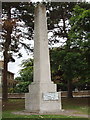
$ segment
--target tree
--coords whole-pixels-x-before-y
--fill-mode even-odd
[[[73,14],[70,20],[71,26],[71,30],[69,34],[71,40],[71,44],[75,46],[73,47],[75,47],[79,48],[82,52],[83,59],[86,60],[85,70],[83,71],[82,76],[82,80],[85,81],[90,84],[90,59],[89,61],[90,57],[90,46],[89,48],[90,44],[90,19],[89,21],[90,17],[90,9],[81,8],[81,7],[77,5],[78,6],[75,6],[73,13]]]
[[[31,59],[29,59],[22,61],[21,67],[23,68],[20,70],[20,74],[22,81],[31,81],[32,83],[33,79],[33,59],[29,58]]]
[[[77,3],[73,4],[72,2],[72,4],[64,3],[66,4],[60,3],[59,7],[58,5],[57,5],[53,7],[52,6],[50,14],[52,17],[52,19],[50,19],[51,21],[52,26],[51,27],[56,29],[53,29],[53,34],[51,40],[52,42],[52,39],[55,43],[60,42],[59,36],[60,37],[61,37],[65,39],[64,43],[62,43],[66,46],[64,46],[64,50],[66,54],[65,54],[62,56],[63,58],[63,60],[61,61],[65,60],[67,64],[66,66],[68,67],[68,71],[66,72],[66,76],[65,74],[65,68],[64,71],[64,77],[65,75],[66,77],[68,82],[68,98],[73,97],[72,92],[72,80],[74,76],[73,77],[73,69],[70,70],[69,67],[70,64],[67,62],[69,58],[70,56],[71,60],[76,56],[72,55],[75,54],[77,56],[78,52],[77,54],[75,53],[77,52],[73,53],[72,54],[73,50],[76,51],[79,49],[77,47],[75,48],[73,41],[71,44],[71,37],[69,36],[69,32],[71,28],[71,26],[69,20],[73,13],[72,14],[73,10],[73,6],[74,8],[75,4],[79,4],[78,5],[83,7],[84,10],[84,8],[89,9],[89,4],[85,3]],[[63,22],[63,26],[61,23],[60,25],[60,20],[64,21]],[[60,17],[59,13],[62,13]],[[75,31],[72,31],[72,33],[75,33]],[[55,13],[57,14],[55,14],[53,18],[53,15]],[[54,10],[55,10],[57,11],[54,12]],[[71,73],[68,72],[72,71]],[[53,8],[55,9],[53,10],[52,8]],[[78,22],[77,26],[79,24]],[[71,9],[70,7],[71,4]],[[75,22],[74,20],[73,23]],[[71,75],[72,72],[72,77]],[[79,50],[78,53],[79,52],[80,52]],[[62,59],[62,58],[59,58],[61,59]],[[76,69],[75,67],[74,69]],[[54,26],[56,27],[53,27]],[[73,43],[73,46],[72,44]],[[67,61],[66,60],[67,58]],[[70,60],[69,61],[70,63]],[[76,61],[77,63],[77,60]]]
[[[18,84],[15,86],[14,91],[15,92],[20,92],[18,93],[24,92],[22,93],[28,92],[28,85],[31,84],[32,80],[33,82],[33,59],[29,58],[31,59],[29,59],[22,61],[21,68],[22,66],[22,68],[19,73],[20,73],[20,77],[17,77],[14,79],[18,81]]]
[[[64,83],[64,87],[63,85],[64,88],[66,84],[68,84],[67,87],[68,92],[69,90],[68,94],[68,97],[72,97],[72,90],[74,89],[75,85],[74,85],[76,80],[77,82],[81,81],[83,73],[84,75],[86,71],[86,69],[87,63],[82,54],[82,50],[81,52],[78,48],[74,48],[70,49],[71,50],[67,52],[65,48],[65,46],[62,48],[56,48],[52,49],[51,54],[51,68],[52,66],[51,70],[53,70],[52,72],[52,76],[54,73],[54,76],[59,76],[59,80],[58,82],[62,84],[63,83]],[[70,82],[70,84],[67,83]],[[54,78],[55,80],[55,77]]]
[[[65,38],[66,42],[65,40],[66,45],[65,49],[68,51],[66,52],[70,51],[71,44],[70,41],[68,34],[68,33],[70,29],[69,18],[71,17],[73,8],[76,3],[50,3],[46,5],[47,7],[48,24],[49,31],[54,33],[53,34],[51,37],[52,39],[49,40],[55,42],[55,43],[60,42],[60,38],[59,40],[60,36],[61,38]],[[20,12],[21,13],[16,16],[19,16],[20,20],[23,19],[27,24],[28,25],[32,27],[29,27],[30,33],[31,33],[29,37],[32,38],[34,31],[33,33],[34,19],[34,13],[33,15],[34,9],[33,11],[35,4],[33,6],[32,2],[31,4],[25,3],[26,4],[20,3],[19,7],[18,8]],[[83,5],[84,7],[86,6],[84,5]],[[32,8],[31,6],[32,3]],[[31,20],[31,24],[30,22]]]
[[[3,77],[3,90],[2,88],[3,92],[2,91],[3,95],[3,100],[7,100],[8,95],[7,86],[7,76],[8,64],[10,61],[14,62],[15,60],[13,56],[13,53],[16,53],[14,54],[19,53],[17,54],[20,58],[22,55],[20,52],[21,45],[22,47],[23,45],[25,49],[30,50],[31,50],[30,47],[30,45],[25,43],[24,42],[22,36],[20,28],[19,30],[17,26],[17,21],[19,21],[18,17],[17,19],[16,17],[15,10],[12,14],[11,9],[13,8],[19,5],[20,4],[14,3],[16,4],[8,3],[7,4],[5,3],[4,2],[2,6],[4,7],[3,11],[3,15],[2,15],[4,19],[3,22],[2,29],[3,27],[2,32],[2,40],[1,44],[3,49],[4,61]],[[7,15],[7,18],[4,17]]]
[[[3,92],[2,90],[3,95],[2,93],[3,97],[3,100],[7,100],[7,71],[8,67],[7,69],[8,65],[7,65],[10,59],[12,59],[13,60],[11,56],[10,55],[9,53],[8,55],[9,47],[10,43],[11,45],[11,35],[13,27],[13,21],[11,21],[11,13],[9,7],[8,9],[8,16],[7,14],[8,17],[6,21],[4,23],[2,28],[4,29],[4,33],[6,34],[2,35],[5,37],[5,41],[3,45],[4,49],[3,56],[4,54],[4,63],[3,76],[3,90],[2,88]]]
[[[66,53],[70,52],[67,57],[65,55],[63,58],[63,60],[65,56],[68,60],[68,57],[71,56],[73,60],[74,55],[73,57],[72,54],[70,51],[72,51],[71,47],[72,47],[70,39],[68,35],[69,30],[71,29],[70,25],[69,20],[72,15],[73,7],[76,5],[74,4],[78,4],[84,7],[87,7],[88,9],[88,5],[85,4],[85,5],[81,3],[50,3],[45,5],[47,6],[48,25],[49,32],[53,32],[53,36],[52,34],[50,41],[51,43],[55,43],[60,42],[60,37],[65,39],[64,45],[65,44],[66,44],[65,49]],[[25,15],[28,19],[30,14],[31,15],[33,15],[29,13],[32,12],[28,9],[30,9],[28,5],[27,4],[24,6],[23,14],[23,18],[25,18]],[[68,97],[72,97],[72,91],[71,87],[72,85],[71,81],[72,83],[71,76],[69,80],[69,78],[67,79],[68,83]],[[26,20],[27,24],[29,23],[29,19]],[[26,10],[28,10],[28,12],[24,12]],[[32,20],[33,22],[33,18],[32,16]],[[33,32],[33,27],[32,30]],[[67,65],[69,65],[68,63]]]
[[[67,90],[67,87],[66,82],[67,82],[63,77],[64,72],[61,68],[61,65],[60,58],[61,60],[60,55],[60,51],[63,49],[61,48],[54,48],[50,50],[50,58],[51,72],[51,76],[52,80],[56,85],[57,83],[57,91],[61,90],[64,91],[62,90]]]

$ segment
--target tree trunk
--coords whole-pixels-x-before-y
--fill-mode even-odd
[[[8,84],[7,79],[8,65],[9,59],[8,55],[9,47],[11,43],[11,39],[12,27],[11,29],[10,25],[7,24],[5,27],[8,27],[5,29],[7,32],[6,38],[4,46],[5,47],[4,50],[4,54],[3,52],[4,57],[4,61],[3,74],[3,80],[2,93],[2,99],[3,101],[7,101],[8,99],[8,86],[7,82]],[[7,16],[8,14],[8,19],[6,20],[10,21],[11,19],[11,8],[12,7],[8,6],[8,12]]]
[[[10,43],[11,45],[11,31],[10,33],[8,30],[6,39],[5,44],[4,57],[4,62],[3,75],[3,81],[2,94],[2,99],[5,101],[7,101],[8,97],[8,91],[7,78],[8,66],[9,58],[8,54],[9,48]]]
[[[69,98],[73,98],[72,87],[72,80],[68,80],[68,88],[67,97]]]
[[[8,69],[7,65],[8,67],[7,58],[7,51],[4,51],[4,62],[3,75],[3,80],[2,93],[2,97],[3,101],[7,101],[8,97],[8,92],[7,79],[7,73]]]

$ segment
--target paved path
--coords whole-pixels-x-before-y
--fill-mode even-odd
[[[12,112],[13,114],[22,115],[62,115],[71,116],[75,116],[85,118],[89,118],[90,116],[87,114],[79,114],[78,111],[72,110],[63,110],[57,113],[43,113],[45,114],[33,113],[24,111]]]

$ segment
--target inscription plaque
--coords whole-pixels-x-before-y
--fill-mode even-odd
[[[44,93],[43,95],[43,99],[47,101],[52,100],[58,100],[58,93],[56,92],[52,92],[50,93]]]

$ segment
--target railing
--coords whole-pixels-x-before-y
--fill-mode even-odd
[[[90,89],[89,91],[85,90],[86,91],[73,91],[73,97],[90,97]],[[9,93],[8,96],[8,98],[25,98],[25,93]],[[61,96],[63,97],[67,97],[67,91],[61,91]]]
[[[73,97],[90,97],[90,89],[89,91],[85,90],[83,91],[73,91]],[[62,97],[66,97],[67,95],[67,91],[61,91],[61,95]]]

